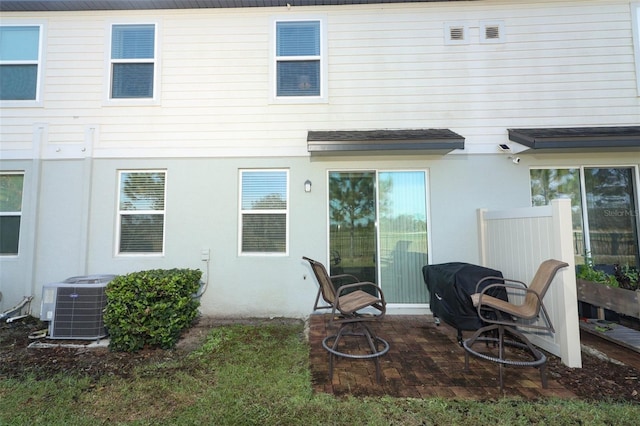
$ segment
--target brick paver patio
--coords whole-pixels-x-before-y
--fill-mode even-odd
[[[329,315],[310,315],[309,335],[311,350],[310,360],[315,390],[339,395],[387,395],[401,397],[442,397],[480,399],[498,398],[502,396],[519,397],[530,399],[545,397],[576,398],[575,394],[561,385],[547,374],[548,388],[542,389],[539,370],[535,368],[506,367],[504,377],[504,393],[499,393],[498,364],[472,357],[470,361],[470,371],[464,372],[464,350],[456,342],[456,330],[444,324],[436,327],[431,316],[386,316],[382,321],[371,324],[376,333],[390,343],[390,351],[380,358],[383,376],[380,384],[376,383],[374,362],[370,360],[335,359],[333,381],[328,380],[328,355],[321,343],[323,338],[330,334],[327,329]],[[359,339],[353,338],[356,346]]]

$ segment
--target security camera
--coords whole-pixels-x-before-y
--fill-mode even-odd
[[[521,158],[519,157],[512,157],[512,162],[515,164],[519,164],[521,160]]]

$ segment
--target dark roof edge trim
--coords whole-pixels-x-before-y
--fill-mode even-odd
[[[310,6],[365,4],[398,3],[418,3],[456,1],[454,0],[89,0],[1,0],[0,5],[0,11],[5,12],[54,11],[86,11],[109,10],[139,10],[219,8],[266,7],[285,7],[289,5],[293,7]]]
[[[622,148],[640,148],[640,126],[614,126],[610,127],[591,127],[557,128],[513,129],[508,129],[509,140],[516,142],[535,150],[548,149],[548,150],[561,149]]]
[[[448,129],[413,129],[411,130],[384,130],[362,131],[309,131],[307,139],[308,147],[308,152],[313,153],[378,152],[387,152],[396,151],[400,153],[410,151],[415,152],[446,153],[456,149],[464,149],[464,137]]]

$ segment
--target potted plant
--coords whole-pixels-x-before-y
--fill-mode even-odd
[[[579,265],[576,276],[578,300],[625,315],[640,318],[640,284],[638,280],[638,270],[628,266],[614,265],[614,274],[609,274],[594,267],[593,259],[586,257],[584,265]]]

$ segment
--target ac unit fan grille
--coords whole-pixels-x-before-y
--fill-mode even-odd
[[[106,293],[104,287],[58,287],[55,310],[55,318],[52,322],[50,332],[50,337],[55,338],[82,339],[82,338],[91,339],[103,337],[107,335],[103,319],[103,311],[107,303]]]

